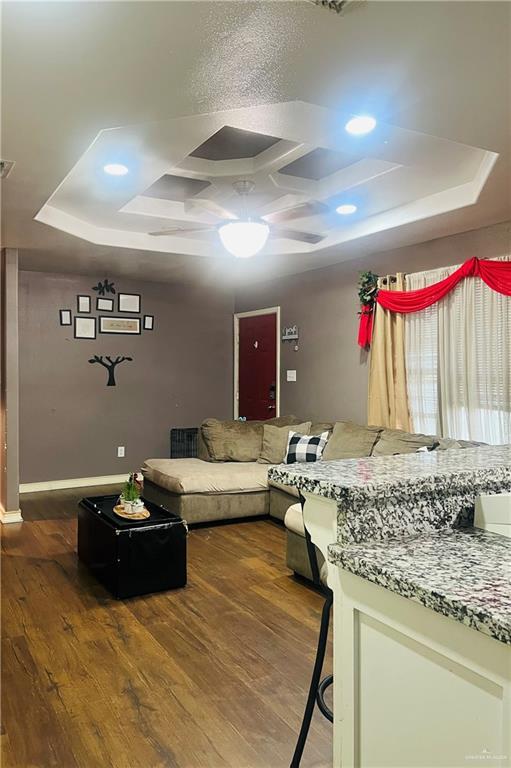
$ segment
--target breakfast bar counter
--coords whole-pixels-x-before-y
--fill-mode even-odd
[[[333,593],[334,629],[333,768],[450,768],[470,765],[511,766],[511,538],[473,528],[476,498],[511,492],[511,446],[484,447],[273,467],[268,471],[271,480],[297,487],[305,500],[303,512],[305,526],[327,562],[327,582]]]
[[[412,453],[410,454],[274,466],[269,469],[268,476],[273,481],[297,487],[304,495],[310,494],[335,501],[337,505],[337,525],[335,533],[328,543],[355,543],[375,539],[387,539],[428,532],[455,525],[472,523],[475,498],[480,494],[500,493],[504,490],[511,490],[511,446],[486,446],[466,449]]]
[[[349,572],[444,615],[450,617],[499,641],[511,645],[511,538],[473,528],[445,530],[391,542],[374,542],[345,546],[333,545],[329,546],[329,561]]]

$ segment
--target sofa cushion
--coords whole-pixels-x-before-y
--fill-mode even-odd
[[[209,454],[208,449],[204,440],[201,428],[198,429],[197,444],[197,458],[206,461],[211,461]]]
[[[449,438],[438,438],[437,442],[433,445],[434,446],[430,449],[435,451],[439,450],[462,449],[472,447],[477,447],[485,445],[485,443],[478,442],[474,441],[458,440],[453,439]]]
[[[329,422],[313,422],[309,431],[309,435],[318,435],[326,431],[331,433],[334,427],[334,424]]]
[[[277,482],[270,479],[269,482],[269,487],[277,490],[283,493],[285,493],[291,497],[299,498],[300,494],[299,489],[294,486],[290,486],[283,484]]]
[[[251,421],[245,422],[237,420],[223,421],[213,418],[205,420],[201,426],[201,430],[211,461],[222,462],[226,461],[253,462],[257,461],[261,450],[264,424],[268,423],[278,426],[292,425],[301,422],[293,415],[278,417],[267,422],[259,421]]]
[[[331,436],[327,443],[323,453],[322,460],[330,460],[356,458],[366,457],[371,455],[371,451],[377,439],[380,428],[363,426],[350,422],[336,422]]]
[[[329,432],[325,431],[319,435],[303,435],[290,429],[289,434],[286,454],[284,462],[286,464],[315,462],[320,460],[329,437]]]
[[[281,427],[269,424],[264,424],[261,451],[258,460],[259,463],[270,464],[278,464],[283,463],[286,453],[289,435],[291,428],[289,425]],[[304,434],[308,434],[311,426],[311,421],[292,426],[292,430]]]
[[[231,462],[217,463],[205,462],[199,459],[147,459],[142,469],[144,476],[157,485],[173,493],[179,494],[202,493],[208,494],[215,493],[233,493],[263,491],[268,489],[267,466],[252,462]]]
[[[419,448],[426,447],[431,448],[438,440],[438,438],[421,434],[415,434],[406,432],[401,430],[383,429],[380,434],[373,448],[371,455],[376,456],[403,454],[416,452]]]
[[[305,537],[305,531],[303,519],[302,507],[300,503],[295,503],[289,507],[286,513],[284,521],[286,528],[300,536]]]

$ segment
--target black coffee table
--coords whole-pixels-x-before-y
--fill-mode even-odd
[[[112,511],[118,499],[117,495],[86,497],[80,502],[78,514],[78,557],[91,571],[94,575],[116,598],[121,599],[185,586],[187,579],[187,524],[181,518],[162,507],[144,499],[145,507],[150,511],[150,517],[143,520],[132,520],[121,518]]]

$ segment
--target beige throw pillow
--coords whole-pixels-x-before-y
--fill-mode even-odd
[[[264,424],[262,444],[260,455],[258,459],[258,463],[273,464],[279,464],[283,462],[286,456],[289,433],[291,429],[289,426],[280,427]],[[308,434],[311,426],[311,421],[300,424],[292,425],[292,432],[303,434]]]
[[[374,446],[371,455],[376,456],[403,454],[416,452],[420,447],[431,447],[438,441],[437,437],[411,433],[400,430],[383,429],[378,440]]]
[[[370,456],[373,447],[380,431],[379,427],[368,427],[349,422],[336,422],[331,436],[323,452],[322,459],[326,461],[340,459],[358,458]]]
[[[267,422],[257,421],[250,421],[244,422],[236,420],[227,420],[223,421],[212,418],[204,421],[201,426],[201,431],[210,461],[237,461],[242,462],[257,461],[261,450],[263,431],[263,425]],[[281,416],[269,421],[278,425],[293,425],[300,421],[296,416]]]
[[[315,436],[322,434],[324,432],[329,432],[329,437],[334,427],[334,423],[322,422],[313,422],[310,429],[309,434]]]

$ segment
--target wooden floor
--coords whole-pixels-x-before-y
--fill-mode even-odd
[[[4,526],[2,533],[2,768],[75,768],[229,767],[236,768],[287,768],[293,751],[313,662],[322,598],[293,578],[285,566],[285,537],[283,529],[268,520],[198,529],[189,533],[189,585],[184,589],[121,602],[113,600],[76,560],[76,504],[81,491],[56,491],[26,495],[21,504],[26,523]],[[302,764],[303,768],[331,766],[331,725],[316,712]],[[324,674],[332,670],[330,654]],[[88,494],[100,493],[102,489],[88,489]]]

